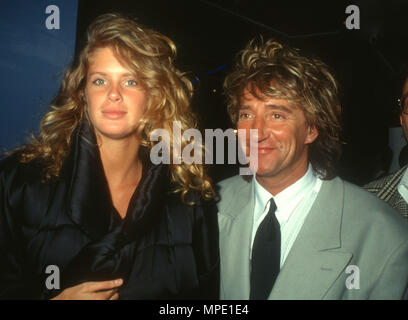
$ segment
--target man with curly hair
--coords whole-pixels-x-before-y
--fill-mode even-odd
[[[241,176],[235,176],[220,182],[219,218],[221,266],[221,299],[403,299],[408,297],[408,226],[399,215],[384,203],[361,188],[344,181],[336,176],[336,166],[341,153],[340,124],[341,107],[338,96],[338,85],[326,65],[317,59],[304,56],[299,51],[271,40],[251,41],[240,54],[234,71],[227,76],[224,85],[228,101],[228,111],[237,128],[246,131],[244,153],[256,152],[258,160],[253,178],[245,179]],[[250,129],[257,129],[255,139],[249,135]]]

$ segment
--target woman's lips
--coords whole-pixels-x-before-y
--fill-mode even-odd
[[[115,110],[104,110],[106,111],[102,111],[102,113],[106,118],[113,119],[119,119],[125,116],[126,114],[126,112],[125,111]]]

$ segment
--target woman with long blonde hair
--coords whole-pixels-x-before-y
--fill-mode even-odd
[[[87,40],[76,61],[66,72],[59,92],[42,120],[40,134],[27,144],[17,149],[0,162],[0,294],[1,298],[84,299],[122,299],[217,298],[219,265],[217,211],[213,200],[214,192],[202,164],[172,160],[180,155],[173,154],[173,125],[176,120],[182,131],[196,127],[196,122],[190,107],[192,88],[190,81],[173,64],[176,48],[170,39],[119,14],[105,14],[96,19],[88,29]],[[171,160],[169,164],[152,164],[149,153],[158,142],[150,139],[154,129],[165,129],[169,133],[168,150]],[[189,141],[178,141],[182,149]]]

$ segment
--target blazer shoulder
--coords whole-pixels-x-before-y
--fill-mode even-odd
[[[401,215],[388,204],[380,199],[375,195],[360,187],[345,181],[343,181],[344,185],[344,213],[345,217],[352,225],[360,225],[371,230],[377,230],[379,234],[389,234],[395,239],[399,238],[401,240],[408,241],[408,223],[401,216]]]
[[[228,178],[221,181],[217,184],[219,191],[218,189],[221,199],[226,196],[233,195],[238,192],[238,193],[242,191],[242,189],[250,186],[251,184],[252,179],[248,179],[248,181],[243,178],[243,176],[237,175]]]
[[[246,179],[240,175],[236,175],[229,178],[225,179],[221,181],[217,184],[217,190],[219,194],[220,200],[218,204],[219,211],[223,211],[231,205],[237,197],[246,197],[250,196],[249,191],[250,193],[252,182],[252,178]]]
[[[217,184],[220,188],[220,192],[222,189],[222,192],[238,189],[243,186],[250,184],[251,180],[252,182],[252,177],[247,180],[242,176],[240,175],[236,175],[229,178],[225,179],[221,181]]]
[[[344,194],[345,200],[344,200],[346,204],[350,204],[354,207],[358,208],[360,205],[360,212],[364,212],[370,214],[367,210],[380,211],[388,211],[386,212],[394,211],[387,203],[380,199],[374,194],[370,192],[364,188],[356,185],[352,183],[342,180],[344,187]],[[362,210],[363,207],[366,210]]]
[[[370,192],[377,192],[385,188],[390,189],[388,188],[396,187],[396,186],[399,182],[408,166],[403,167],[397,171],[378,179],[370,182],[365,185],[364,184],[364,188]]]

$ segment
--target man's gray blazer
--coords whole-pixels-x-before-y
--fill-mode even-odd
[[[268,299],[408,299],[408,224],[397,212],[368,192],[339,178],[328,181],[324,181],[317,197],[283,265]],[[221,284],[220,293],[222,299],[248,299],[250,288],[250,245],[254,206],[254,190],[252,180],[247,182],[239,175],[220,182],[219,218],[221,265]]]

